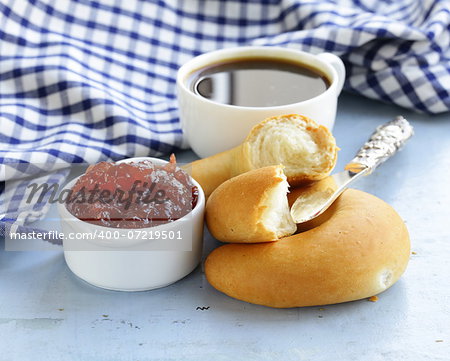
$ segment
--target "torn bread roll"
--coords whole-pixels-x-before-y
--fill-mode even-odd
[[[282,239],[276,242],[252,244],[228,244],[215,249],[207,258],[205,265],[205,273],[210,284],[220,291],[234,298],[252,303],[279,308],[333,304],[365,298],[378,294],[393,285],[400,277],[405,270],[409,260],[410,244],[408,232],[403,221],[393,208],[377,197],[361,191],[348,188],[321,217],[324,222],[311,230]]]
[[[289,185],[283,172],[283,165],[265,167],[253,170],[229,179],[216,188],[207,201],[206,210],[206,221],[211,234],[217,239],[224,242],[238,242],[242,243],[265,242],[277,240],[282,237],[288,236],[294,233],[297,228],[291,217],[287,196]]]
[[[207,158],[201,159],[190,164],[191,175],[200,183],[207,197],[223,182],[235,176],[251,170],[271,165],[284,164],[284,172],[290,185],[297,185],[319,180],[327,176],[332,170],[336,162],[338,149],[331,133],[326,127],[319,125],[307,117],[295,114],[291,114],[268,118],[254,127],[241,145],[232,149]]]

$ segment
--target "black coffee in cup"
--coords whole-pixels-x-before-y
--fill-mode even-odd
[[[315,97],[326,91],[330,85],[329,79],[319,70],[301,63],[283,59],[256,57],[247,57],[234,59],[209,65],[192,73],[188,80],[191,91],[203,97],[218,103],[248,107],[267,107],[298,103]]]

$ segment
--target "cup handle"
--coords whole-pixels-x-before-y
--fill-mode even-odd
[[[346,73],[344,64],[342,60],[337,56],[331,53],[325,52],[326,53],[321,53],[317,55],[320,59],[330,64],[336,70],[337,74],[337,95],[339,95],[342,90],[345,80],[345,75]]]

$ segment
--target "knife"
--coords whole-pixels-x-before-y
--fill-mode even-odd
[[[295,223],[304,223],[322,214],[338,197],[349,185],[362,177],[370,174],[382,163],[391,157],[399,150],[403,147],[407,140],[411,138],[414,133],[413,128],[407,120],[402,116],[398,116],[393,120],[388,122],[378,127],[368,140],[360,149],[352,160],[345,166],[344,171],[330,175],[336,186],[325,191],[318,192],[312,195],[310,194],[300,195],[293,204],[291,208],[291,215]]]

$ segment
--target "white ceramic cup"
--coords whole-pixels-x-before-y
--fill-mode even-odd
[[[252,127],[266,118],[272,116],[295,113],[304,115],[309,117],[318,123],[326,126],[331,130],[334,124],[336,113],[337,99],[342,89],[345,78],[345,68],[341,59],[333,54],[329,53],[323,53],[316,55],[292,49],[276,47],[249,46],[245,47],[229,48],[206,53],[190,60],[179,69],[177,77],[177,90],[179,106],[179,114],[183,133],[194,152],[201,157],[206,157],[232,148],[242,143]],[[330,82],[329,88],[319,95],[310,99],[296,103],[278,106],[266,107],[248,107],[223,104],[212,101],[193,92],[190,88],[189,79],[192,73],[207,66],[233,59],[246,57],[262,57],[270,59],[281,59],[298,62],[312,68],[317,69],[327,77]]]
[[[194,270],[201,260],[203,243],[203,233],[205,198],[202,188],[196,181],[192,180],[194,185],[198,187],[199,193],[197,203],[193,210],[183,217],[175,221],[149,228],[131,229],[121,229],[101,226],[82,221],[71,214],[67,209],[65,203],[58,203],[58,210],[61,222],[62,230],[66,237],[63,241],[64,255],[67,265],[78,277],[95,286],[111,290],[126,291],[141,291],[164,287],[181,279]],[[150,239],[150,231],[176,235],[173,239]],[[156,164],[163,164],[168,162],[155,158],[139,157],[127,159],[121,162],[149,160]],[[75,235],[98,235],[92,239],[76,238]],[[66,189],[72,188],[78,177],[66,185]],[[179,230],[182,240],[176,239]],[[145,231],[147,239],[141,239]],[[129,232],[134,232],[133,237],[129,237]],[[173,243],[165,247],[164,242]]]

